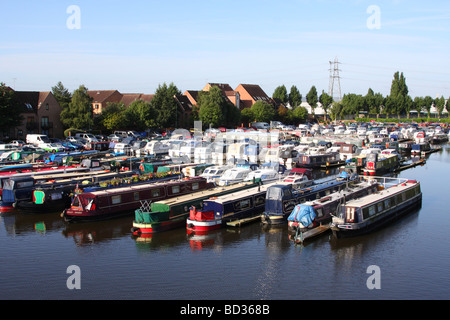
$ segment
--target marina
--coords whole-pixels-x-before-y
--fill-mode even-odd
[[[448,282],[436,270],[445,270],[450,264],[450,258],[443,247],[449,232],[445,228],[448,218],[441,214],[445,199],[447,167],[450,163],[450,146],[441,143],[439,150],[405,162],[390,176],[408,184],[414,181],[420,182],[421,204],[408,207],[403,217],[367,233],[347,238],[333,235],[333,229],[343,224],[322,224],[294,238],[286,219],[295,207],[294,202],[285,205],[284,223],[265,223],[259,211],[221,221],[220,228],[212,228],[202,232],[188,232],[188,218],[204,214],[200,220],[214,220],[219,202],[224,205],[234,198],[232,194],[201,200],[215,209],[207,211],[207,206],[196,203],[185,210],[191,203],[180,204],[185,215],[183,224],[174,229],[142,235],[132,231],[134,209],[127,209],[131,214],[106,220],[65,223],[60,211],[32,214],[16,209],[1,214],[2,272],[5,280],[0,294],[3,299],[33,299],[37,296],[44,299],[71,299],[75,294],[83,299],[136,299],[136,289],[140,292],[139,297],[152,300],[217,299],[259,300],[324,299],[446,299]],[[326,169],[296,169],[278,181],[260,185],[259,192],[263,193],[274,185],[290,185],[295,181],[305,188],[339,175],[341,167]],[[371,291],[366,288],[366,267],[376,263],[381,269],[390,268],[389,274],[383,272],[383,290]],[[75,263],[83,272],[83,289],[76,294],[66,288],[66,267]],[[306,273],[318,270],[329,275],[315,282],[308,282],[304,291],[293,290],[292,284],[299,283],[297,272]],[[419,269],[431,271],[417,283],[424,289],[419,293],[411,289],[410,277],[418,278],[419,272],[406,267],[413,262]],[[94,191],[90,193],[81,193],[84,209],[100,209],[100,202],[90,201],[96,193],[100,196],[105,191]],[[252,202],[237,193],[234,199],[243,210]],[[37,275],[46,286],[29,286],[31,279],[23,274]],[[356,277],[346,271],[349,264],[361,274]],[[324,204],[333,192],[330,188],[329,194],[320,196]],[[213,272],[200,272],[207,262]],[[154,274],[142,282],[141,272]],[[445,227],[435,233],[434,223],[439,223]],[[346,206],[355,205],[360,199],[346,201]],[[331,186],[344,185],[350,181],[336,181]],[[107,270],[108,276],[100,276],[99,269]],[[221,280],[217,281],[216,272],[221,272]],[[294,275],[288,270],[299,269]],[[339,294],[333,289],[340,285]],[[152,290],[145,289],[151,282]],[[384,190],[393,193],[392,187]],[[39,269],[35,268],[37,258]]]

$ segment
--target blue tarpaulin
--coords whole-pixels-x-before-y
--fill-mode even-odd
[[[288,221],[295,221],[299,222],[305,227],[309,226],[312,223],[316,216],[315,212],[312,206],[308,205],[300,204],[298,206],[297,204],[288,218]]]

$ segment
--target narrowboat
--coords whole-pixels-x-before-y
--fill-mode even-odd
[[[424,152],[429,152],[431,149],[431,147],[429,143],[427,142],[421,142],[412,145],[411,154],[414,155],[421,155],[423,151]]]
[[[257,216],[260,217],[265,207],[266,190],[273,184],[267,184],[258,186],[220,196],[207,199],[202,202],[202,209],[199,210],[195,207],[191,208],[189,217],[186,221],[187,232],[203,232],[213,230],[219,228],[224,224],[232,221],[236,221],[246,219]]]
[[[60,211],[70,207],[75,193],[90,192],[133,185],[133,186],[170,180],[179,177],[175,174],[159,177],[155,177],[148,175],[135,175],[133,171],[125,171],[117,173],[107,173],[95,176],[91,178],[87,177],[82,177],[78,179],[69,179],[43,183],[36,186],[32,192],[32,199],[19,201],[15,206],[21,210],[35,213],[46,212],[51,212]]]
[[[360,235],[365,234],[385,225],[397,218],[421,206],[422,200],[422,194],[419,181],[414,180],[391,178],[396,180],[394,184],[390,186],[385,183],[381,183],[386,187],[382,191],[349,201],[344,204],[338,214],[332,218],[331,230],[335,238],[340,238]]]
[[[412,148],[412,145],[415,144],[411,141],[401,141],[403,142],[399,142],[398,149],[399,152],[402,153],[410,153]]]
[[[264,224],[282,224],[287,222],[287,217],[289,216],[296,205],[303,202],[321,198],[329,195],[332,193],[343,189],[348,181],[354,181],[356,177],[355,175],[350,175],[344,171],[337,178],[329,180],[304,188],[297,189],[295,184],[275,184],[270,186],[267,191],[266,196],[265,209],[261,219]]]
[[[133,235],[143,236],[176,228],[185,225],[190,212],[190,206],[199,207],[203,201],[211,197],[216,197],[247,189],[255,186],[257,183],[240,183],[227,186],[217,187],[207,190],[196,192],[192,192],[183,196],[157,201],[150,203],[144,201],[139,209],[135,209],[135,218],[132,229]]]
[[[110,219],[116,216],[130,214],[141,206],[141,201],[156,201],[176,197],[198,191],[213,188],[214,184],[206,181],[206,179],[199,177],[194,178],[185,178],[181,180],[176,180],[128,186],[97,191],[80,193],[75,195],[70,208],[64,210],[62,214],[65,221],[70,222],[77,222]]]
[[[300,155],[296,166],[302,168],[313,168],[311,169],[319,168],[323,166],[328,166],[337,164],[341,163],[340,156],[338,152],[329,152],[331,153],[315,154],[304,154]]]
[[[442,132],[437,132],[439,133],[435,133],[432,137],[432,144],[438,144],[446,142],[449,140],[448,135]]]
[[[366,164],[363,170],[365,176],[374,176],[381,175],[387,173],[392,172],[400,166],[400,158],[398,154],[381,154],[371,153],[366,156]]]
[[[364,180],[350,184],[340,191],[332,193],[328,196],[296,205],[294,209],[287,219],[288,221],[288,230],[295,233],[293,240],[298,243],[322,233],[323,232],[329,230],[332,216],[336,214],[340,207],[350,200],[362,197],[379,191],[379,186],[377,182],[372,180],[364,181]]]

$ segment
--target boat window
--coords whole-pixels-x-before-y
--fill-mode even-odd
[[[377,211],[379,212],[383,211],[383,202],[381,202],[377,204]]]
[[[172,193],[174,194],[175,193],[179,193],[180,191],[180,187],[178,186],[172,186]]]
[[[152,190],[152,197],[159,197],[160,195],[160,190],[158,189],[154,189],[156,190]]]
[[[199,183],[193,183],[192,186],[192,190],[198,190],[199,188]]]
[[[21,182],[17,182],[16,187],[18,188],[16,189],[31,187],[33,186],[33,182],[35,181],[23,181]]]
[[[389,208],[390,206],[390,199],[386,199],[385,201],[384,199],[384,204],[385,208]]]
[[[278,188],[268,188],[267,195],[267,199],[270,200],[274,200],[281,199],[282,197],[282,189]]]
[[[323,209],[321,208],[319,208],[316,210],[317,214],[317,215],[319,218],[323,216]]]
[[[137,201],[139,200],[139,192],[134,192],[134,200]]]
[[[375,205],[373,205],[369,207],[369,212],[368,210],[369,216],[370,216],[374,215],[376,212]]]
[[[112,204],[120,204],[121,202],[121,195],[114,195],[116,196],[112,196],[111,199]]]

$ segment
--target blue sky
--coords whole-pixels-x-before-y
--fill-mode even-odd
[[[450,96],[450,1],[387,0],[383,1],[345,0],[290,0],[268,1],[264,0],[218,1],[213,0],[169,1],[49,1],[9,1],[1,0],[0,25],[3,31],[0,43],[0,81],[19,90],[49,91],[60,80],[71,92],[82,84],[93,90],[116,89],[123,93],[132,92],[153,93],[159,84],[172,82],[181,90],[200,90],[209,82],[229,83],[234,89],[241,83],[259,84],[270,97],[277,85],[297,86],[304,96],[314,84],[319,92],[329,90],[330,60],[339,59],[341,93],[367,94],[368,88],[388,95],[393,75],[397,70],[404,73],[411,96]],[[66,12],[71,4],[79,7],[79,29],[67,28],[67,20],[73,21],[73,11]],[[378,11],[367,10],[373,5]]]

